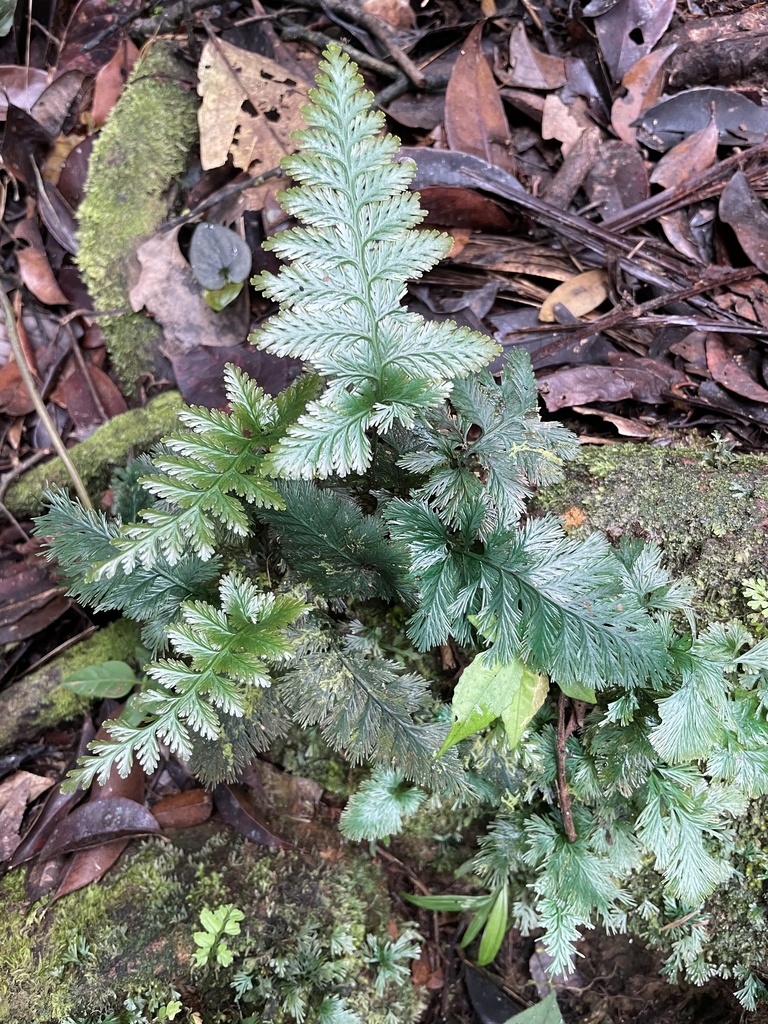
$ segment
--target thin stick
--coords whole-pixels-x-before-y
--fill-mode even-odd
[[[557,749],[557,785],[560,808],[566,836],[569,842],[574,843],[578,837],[574,825],[571,802],[571,797],[568,789],[565,765],[566,751],[566,744],[568,736],[565,720],[565,711],[568,699],[561,691],[558,700]]]
[[[89,509],[93,507],[89,494],[55,426],[39,393],[23,352],[12,307],[4,288],[0,287],[0,305],[6,325],[8,337],[22,380],[38,415],[48,433],[53,447],[60,458],[72,482],[74,490],[84,507]]]
[[[270,179],[282,177],[284,173],[281,168],[277,167],[228,186],[218,191],[199,203],[191,210],[166,222],[158,231],[162,233],[189,222],[202,214],[241,192],[253,187],[257,187]]]

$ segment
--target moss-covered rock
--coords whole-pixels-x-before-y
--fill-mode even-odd
[[[765,576],[768,569],[768,459],[761,456],[718,455],[712,448],[666,448],[618,444],[596,448],[584,446],[578,459],[566,467],[566,481],[544,489],[536,497],[535,512],[547,511],[563,519],[568,530],[579,537],[598,530],[614,540],[627,536],[657,541],[664,550],[667,564],[674,575],[687,575],[697,586],[696,605],[704,623],[745,617],[748,611],[742,591],[744,578]]]
[[[77,644],[39,668],[22,677],[0,693],[0,750],[10,749],[31,739],[43,731],[78,717],[90,708],[91,701],[77,694],[69,688],[61,685],[61,680],[78,669],[110,660],[130,660],[141,645],[139,624],[121,619],[99,631],[93,636]]]
[[[125,465],[131,455],[145,451],[178,427],[178,413],[184,404],[178,392],[170,391],[156,397],[143,408],[133,409],[115,417],[99,428],[88,438],[72,448],[69,454],[90,494],[97,500],[108,483],[114,467]],[[6,506],[18,517],[25,518],[42,513],[42,497],[46,488],[53,486],[71,489],[71,481],[60,459],[56,457],[32,469],[10,488],[5,499]]]
[[[163,43],[155,43],[136,65],[118,101],[93,148],[86,186],[86,196],[79,209],[78,264],[97,310],[108,311],[129,307],[129,278],[138,244],[155,233],[165,220],[173,197],[171,186],[186,167],[189,152],[197,137],[197,102],[193,88],[185,84],[186,68]],[[113,365],[124,386],[130,393],[140,375],[154,368],[154,344],[160,334],[157,325],[145,315],[126,311],[101,321]]]
[[[378,867],[367,857],[347,851],[341,860],[335,850],[311,854],[266,851],[212,825],[180,833],[169,842],[152,841],[133,848],[103,881],[65,897],[45,910],[24,905],[22,871],[13,872],[0,883],[0,899],[5,907],[0,929],[0,1020],[9,1021],[57,1022],[67,1015],[94,1023],[111,1013],[126,1022],[126,1003],[144,1007],[145,1020],[154,1021],[159,1008],[176,999],[184,1006],[175,1020],[221,1024],[248,1019],[286,1024],[302,1017],[289,1009],[290,999],[303,993],[307,1024],[314,1024],[322,999],[338,1000],[364,1024],[410,1024],[421,1006],[411,982],[407,957],[392,979],[377,986],[377,968],[367,936],[390,943],[389,903]],[[201,931],[200,912],[232,904],[244,914],[239,934],[225,937],[233,958],[230,965],[194,965],[195,933]]]

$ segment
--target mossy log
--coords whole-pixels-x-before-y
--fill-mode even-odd
[[[615,541],[627,536],[655,541],[663,548],[667,566],[675,576],[685,575],[697,585],[695,604],[704,624],[735,618],[744,619],[748,612],[743,594],[743,580],[768,575],[768,459],[759,455],[737,456],[702,447],[663,448],[622,443],[601,447],[584,446],[577,460],[566,467],[565,481],[539,491],[533,511],[551,513],[562,519],[571,535],[582,536],[599,530]]]
[[[167,217],[173,197],[172,185],[186,168],[189,153],[197,138],[197,101],[193,85],[186,81],[186,68],[165,43],[154,43],[134,68],[119,99],[95,143],[89,165],[85,197],[79,209],[78,264],[96,309],[105,312],[130,308],[128,292],[136,250],[141,242],[156,233]],[[127,393],[132,393],[139,376],[152,372],[155,364],[155,344],[160,335],[156,323],[142,313],[126,311],[100,320],[113,366]]]
[[[156,1021],[159,1008],[177,1000],[181,1005],[174,1020],[210,1024],[233,1024],[249,1014],[273,1024],[292,1024],[298,1018],[286,1008],[298,994],[306,998],[305,1019],[314,1021],[321,998],[338,999],[365,1024],[409,1024],[417,1018],[421,1005],[407,966],[377,991],[376,968],[369,963],[368,934],[386,942],[390,928],[390,902],[379,866],[364,854],[336,849],[274,852],[248,842],[210,823],[131,847],[114,870],[97,883],[30,913],[24,894],[24,869],[17,869],[0,882],[0,897],[4,910],[0,924],[0,1020],[46,1024],[71,1018],[93,1022],[106,1019]],[[194,966],[195,932],[201,931],[200,912],[231,903],[244,914],[240,934],[225,936],[234,960],[228,965]],[[236,1002],[232,984],[238,971],[251,978],[252,990],[244,986],[242,1004]],[[144,1015],[128,1017],[130,1008],[142,1008]],[[343,946],[331,952],[333,934]]]
[[[93,636],[75,645],[57,657],[17,680],[0,693],[0,750],[12,749],[38,736],[41,732],[82,715],[92,705],[90,700],[61,685],[61,680],[78,669],[110,660],[129,660],[141,645],[139,625],[128,620],[121,619],[99,631]]]
[[[178,392],[172,391],[156,397],[143,408],[133,409],[115,417],[98,429],[88,438],[70,449],[70,456],[91,495],[97,504],[115,466],[125,466],[131,454],[144,452],[178,427],[178,413],[184,404]],[[5,499],[5,504],[18,518],[27,518],[43,512],[42,497],[46,487],[55,486],[67,489],[71,487],[71,481],[60,459],[56,457],[32,469],[10,488]]]

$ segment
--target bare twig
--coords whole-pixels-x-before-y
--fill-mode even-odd
[[[573,324],[556,324],[534,325],[509,332],[505,337],[512,338],[517,334],[549,333],[557,330],[561,337],[536,351],[536,361],[558,354],[561,349],[578,341],[585,340],[629,322],[637,323],[647,314],[668,304],[684,300],[715,287],[754,277],[756,272],[754,267],[742,267],[727,271],[715,277],[704,276],[689,286],[672,290],[638,305],[619,305],[605,315],[586,322],[577,322]],[[768,334],[768,328],[752,325],[755,329],[749,333]],[[728,328],[710,324],[708,329],[715,330]],[[744,333],[743,328],[738,324],[739,333]]]
[[[4,288],[0,287],[0,306],[6,325],[8,339],[23,382],[38,415],[48,433],[53,447],[60,458],[71,481],[74,489],[84,507],[89,508],[93,507],[89,494],[48,412],[44,402],[38,391],[34,378],[25,358],[18,332],[14,313]]]
[[[558,714],[556,750],[557,758],[557,782],[558,796],[565,833],[569,842],[575,842],[578,838],[575,828],[573,817],[570,794],[568,789],[565,764],[567,739],[574,727],[573,720],[566,725],[565,713],[569,698],[561,692],[558,698]]]
[[[353,0],[323,0],[323,6],[328,10],[337,14],[362,27],[383,44],[392,60],[407,76],[417,89],[423,89],[425,85],[425,77],[423,73],[398,44],[394,30],[384,21],[366,11]],[[296,0],[297,4],[304,8],[313,9],[320,5],[314,0]]]
[[[604,222],[605,227],[618,232],[628,230],[649,220],[691,204],[716,196],[721,192],[732,171],[739,169],[748,160],[768,153],[768,143],[762,143],[740,153],[734,154],[702,172],[693,175],[680,185],[669,188],[631,207],[615,217]],[[747,172],[747,178],[757,178],[766,171],[763,166]]]
[[[284,41],[301,40],[307,42],[321,50],[325,50],[330,43],[335,42],[331,37],[323,33],[286,21],[282,21],[277,25],[280,36]],[[398,79],[402,74],[384,61],[370,55],[344,42],[339,44],[346,53],[359,65],[375,72],[387,78]]]
[[[250,177],[220,190],[186,213],[168,221],[159,229],[159,233],[165,232],[196,219],[208,210],[213,208],[230,198],[252,187],[256,187],[273,178],[283,177],[283,171],[279,168],[273,168],[263,173]]]

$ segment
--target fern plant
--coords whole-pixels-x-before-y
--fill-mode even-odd
[[[449,248],[447,236],[416,228],[423,215],[409,185],[415,167],[401,160],[353,65],[337,47],[330,47],[313,93],[298,153],[284,162],[295,185],[282,195],[283,207],[301,223],[268,243],[287,265],[254,281],[280,308],[252,340],[266,351],[302,358],[308,372],[280,396],[270,399],[239,369],[225,372],[229,412],[189,409],[143,475],[125,475],[120,499],[126,522],[85,511],[59,492],[37,525],[77,597],[146,622],[145,641],[156,653],[143,688],[71,775],[72,786],[158,762],[161,742],[197,767],[208,785],[232,776],[293,723],[319,729],[328,746],[374,771],[350,801],[340,824],[352,838],[383,839],[420,811],[426,791],[453,801],[494,801],[499,811],[471,866],[480,894],[421,898],[422,905],[474,912],[466,939],[480,938],[479,960],[492,960],[508,925],[541,930],[555,970],[571,965],[581,929],[599,920],[609,929],[627,929],[638,900],[631,887],[639,872],[655,871],[671,913],[686,917],[731,876],[732,826],[750,798],[768,792],[768,648],[736,624],[698,633],[689,610],[690,588],[668,579],[655,546],[571,540],[556,520],[526,520],[525,503],[534,486],[555,480],[578,446],[567,430],[539,419],[534,378],[525,352],[513,352],[498,379],[484,368],[497,351],[489,338],[449,323],[427,322],[401,305],[407,279],[427,271]],[[440,645],[458,650],[466,667],[452,694],[429,652]],[[388,658],[380,641],[392,622],[403,623],[411,646]],[[683,964],[691,977],[704,978],[702,950]],[[375,954],[397,971],[395,949]]]

